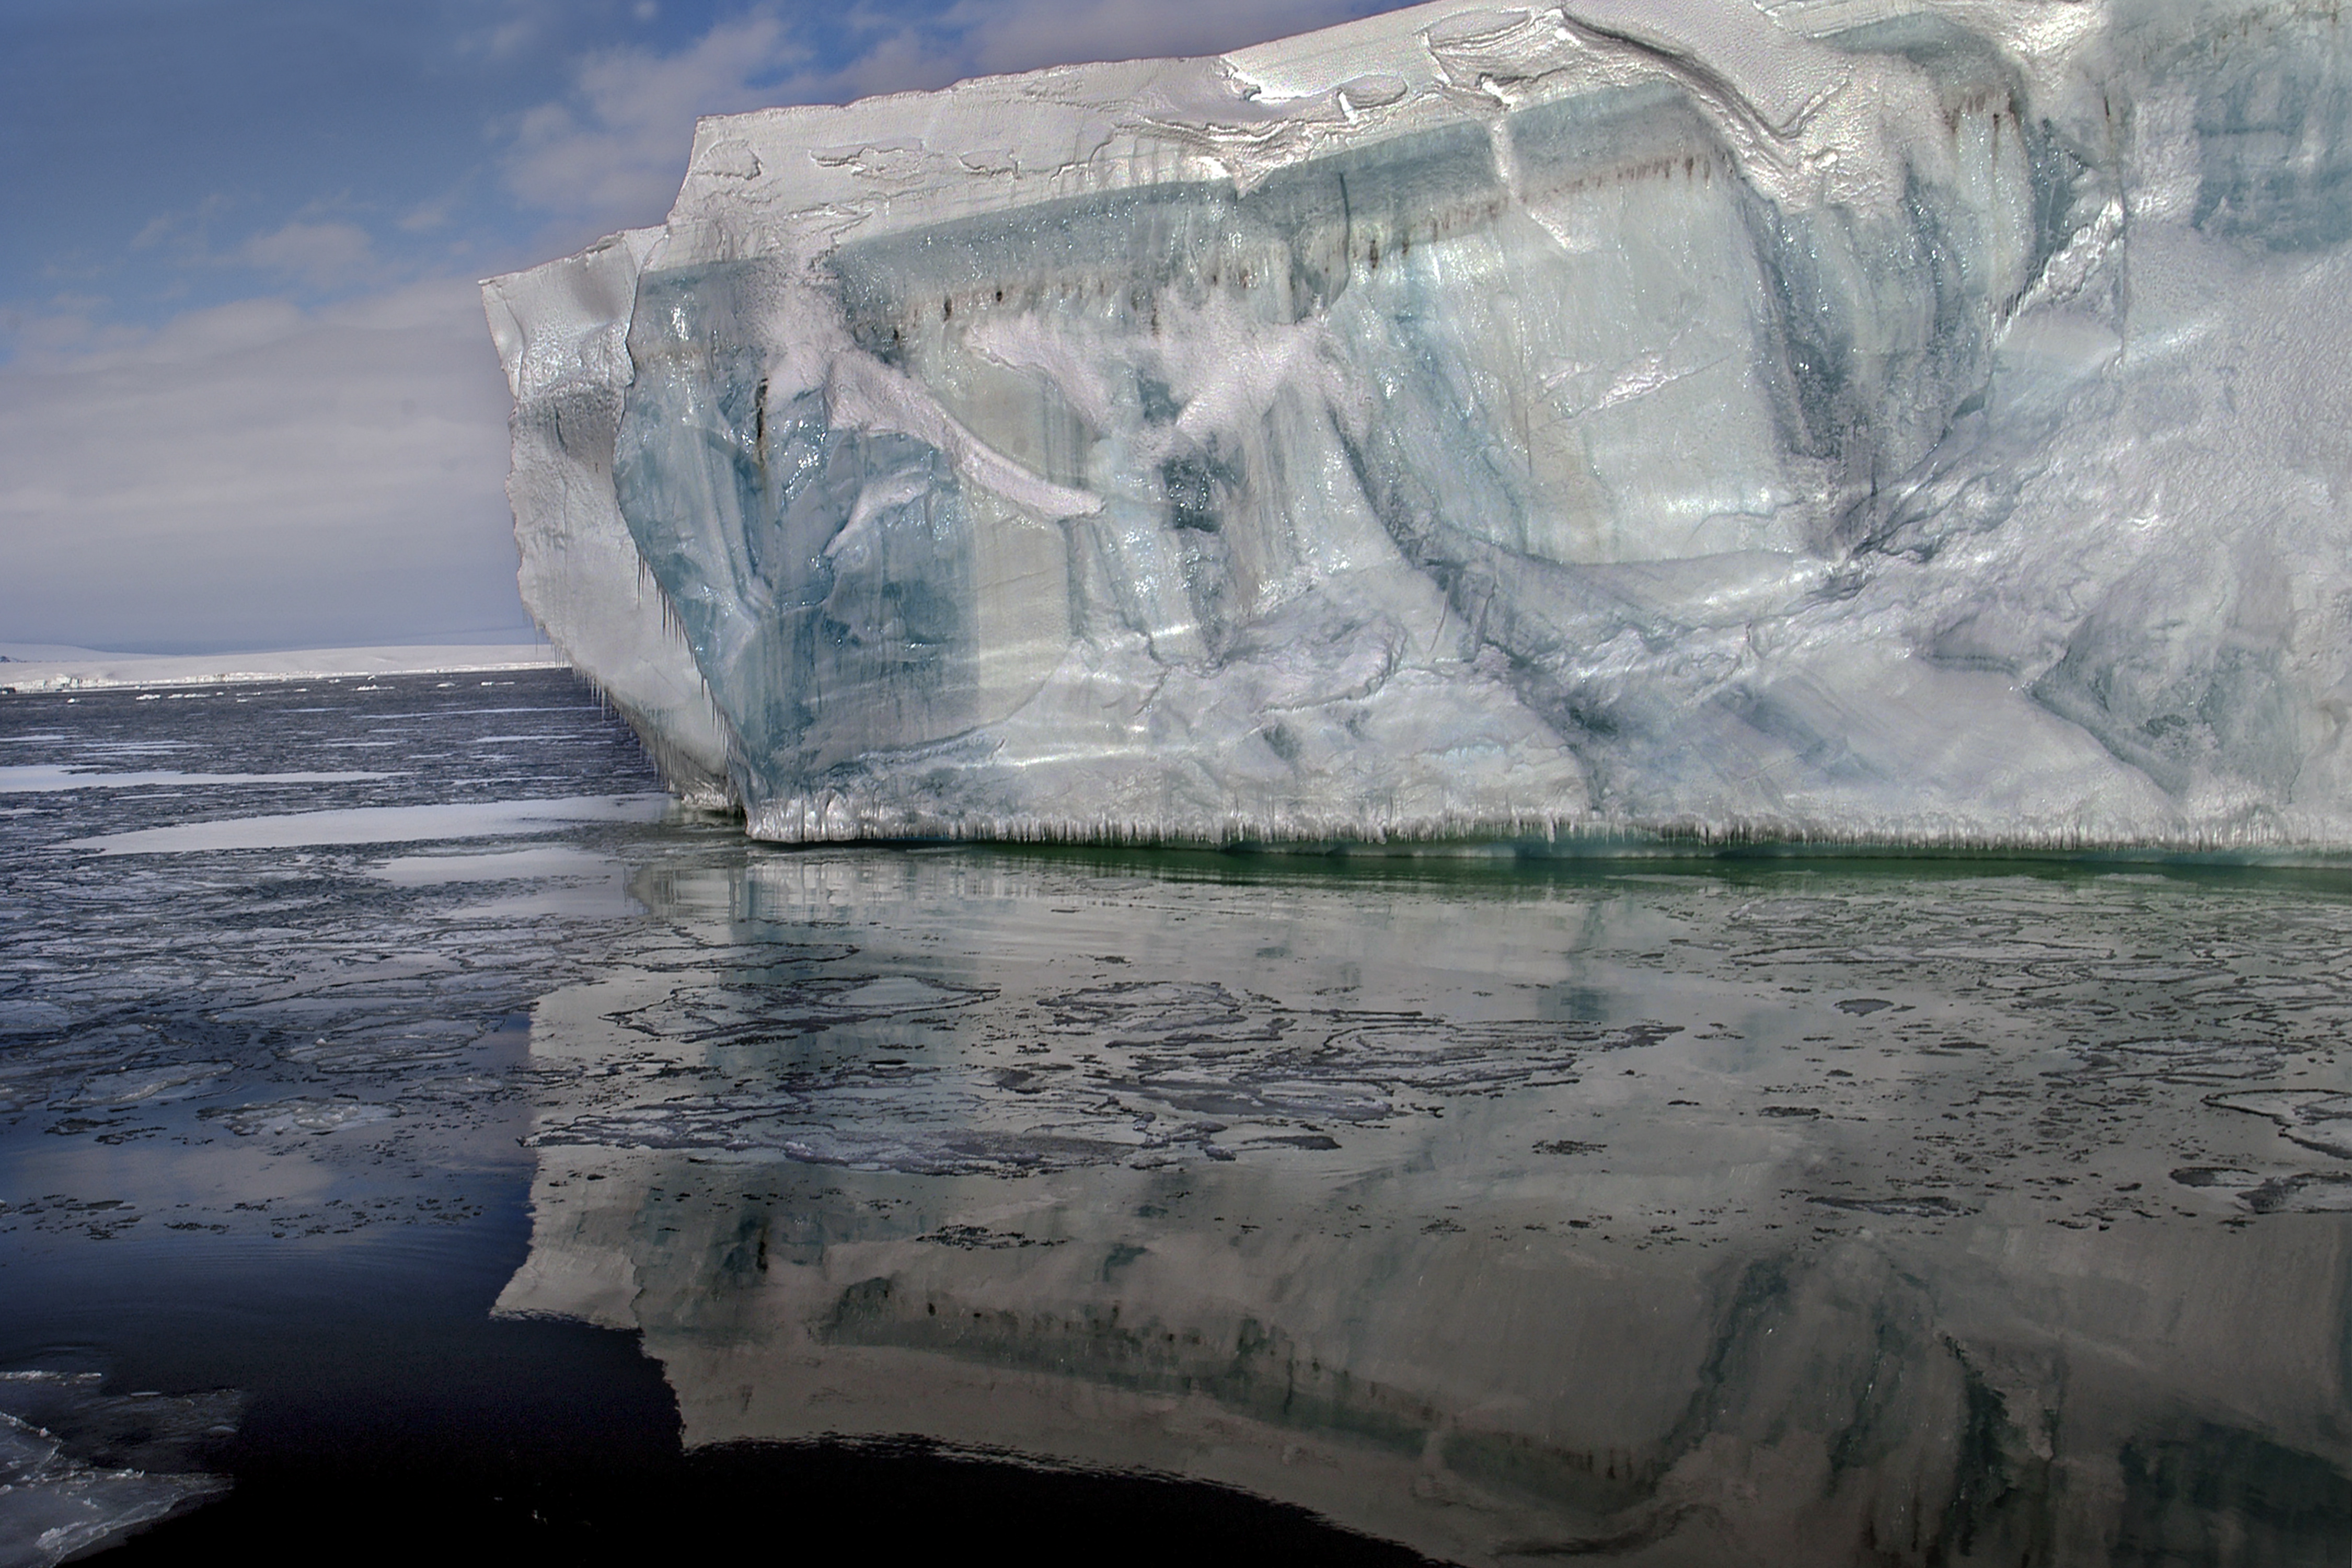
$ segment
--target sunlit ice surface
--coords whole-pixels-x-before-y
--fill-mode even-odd
[[[133,692],[0,704],[0,766],[59,770],[58,789],[11,794],[0,916],[0,1369],[22,1373],[0,1540],[32,1563],[52,1519],[165,1560],[216,1531],[315,1527],[299,1501],[404,1484],[402,1519],[523,1544],[717,1529],[712,1487],[873,1511],[891,1530],[950,1483],[981,1500],[1078,1489],[999,1518],[1015,1546],[1108,1499],[1157,1521],[1135,1552],[1219,1517],[1301,1530],[1313,1551],[1490,1563],[1565,1554],[1630,1563],[2335,1562],[2352,1545],[2346,1337],[2352,1217],[2352,1090],[2340,1060],[2352,904],[2340,876],[2207,865],[1697,858],[1578,862],[752,844],[732,820],[646,804],[650,773],[592,695],[553,672],[499,684],[278,685],[142,706]],[[76,769],[181,775],[90,789]]]
[[[524,601],[576,667],[602,683],[685,796],[739,802],[764,839],[1380,840],[1667,835],[1976,849],[2150,846],[2316,856],[2352,848],[2352,595],[2347,269],[2352,263],[2352,39],[2336,11],[2282,0],[2118,0],[1989,6],[1971,0],[1592,0],[1528,8],[1442,0],[1222,57],[1071,67],[831,107],[800,105],[703,118],[667,220],[484,286],[514,401],[512,475]]]

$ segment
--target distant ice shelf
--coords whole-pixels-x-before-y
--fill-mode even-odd
[[[681,795],[740,804],[760,837],[960,837],[1378,841],[1661,835],[1990,847],[2347,847],[2352,825],[2352,47],[2335,7],[2278,0],[1986,5],[1971,0],[1584,0],[1556,9],[1423,6],[1217,58],[1075,67],[859,102],[704,119],[670,219],[484,288],[516,403],[511,482],[526,600],[556,646],[612,697]]]
[[[335,680],[422,673],[481,675],[563,667],[563,658],[548,647],[529,645],[442,645],[373,647],[204,655],[113,654],[86,649],[30,647],[24,658],[7,655],[7,646],[0,646],[0,689],[1,693],[32,693],[91,689],[183,688],[302,679]]]

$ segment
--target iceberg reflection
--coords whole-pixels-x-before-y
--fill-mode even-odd
[[[2321,885],[1959,867],[1942,876],[1837,867],[1699,874],[1256,872],[1246,860],[951,851],[779,853],[736,847],[642,869],[629,890],[652,911],[641,943],[535,1010],[534,1238],[499,1307],[639,1330],[677,1394],[688,1444],[905,1434],[1059,1462],[1172,1472],[1236,1485],[1453,1561],[1583,1555],[1639,1562],[2340,1561],[2352,1546],[2352,1425],[2346,1382],[2352,1099],[2329,1052],[2352,992],[2338,971],[2352,906]]]

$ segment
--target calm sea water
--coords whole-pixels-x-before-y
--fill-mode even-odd
[[[2352,883],[2327,874],[1952,862],[1468,862],[926,847],[770,848],[666,805],[629,740],[568,677],[556,674],[0,699],[0,1564],[117,1542],[116,1559],[511,1550],[656,1552],[849,1530],[880,1555],[1001,1542],[1042,1557],[1685,1563],[2334,1563],[2352,1562]]]

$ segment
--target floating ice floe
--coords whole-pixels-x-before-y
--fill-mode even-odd
[[[242,1395],[230,1389],[182,1397],[150,1392],[107,1395],[100,1373],[30,1370],[0,1373],[0,1568],[44,1568],[101,1548],[146,1525],[227,1491],[227,1478],[200,1470],[194,1457],[201,1443],[232,1434],[241,1411]]]

